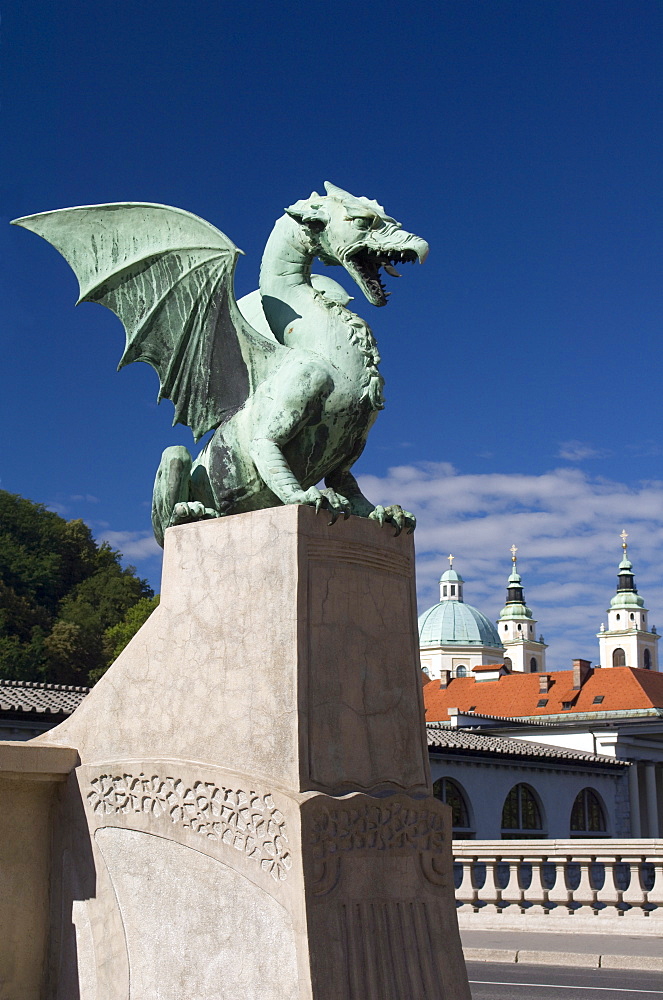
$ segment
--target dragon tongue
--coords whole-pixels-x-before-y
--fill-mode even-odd
[[[393,277],[398,277],[402,276],[398,272],[393,265],[384,261],[382,265],[386,273],[387,273]]]

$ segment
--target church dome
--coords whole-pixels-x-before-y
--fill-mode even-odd
[[[462,646],[486,646],[502,650],[502,644],[495,627],[490,620],[477,609],[461,601],[448,600],[440,602],[423,613],[418,620],[420,647],[457,645]]]
[[[490,620],[474,607],[465,603],[463,597],[463,578],[453,567],[454,555],[448,555],[450,566],[440,577],[440,602],[423,613],[418,619],[420,647],[453,646],[471,646],[497,648],[501,652],[503,648],[496,629]]]

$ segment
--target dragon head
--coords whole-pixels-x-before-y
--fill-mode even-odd
[[[430,248],[425,241],[403,230],[400,224],[386,214],[378,202],[362,197],[358,198],[325,181],[326,197],[313,192],[307,200],[300,200],[285,210],[307,233],[314,255],[328,265],[340,265],[345,268],[374,306],[385,306],[389,295],[381,279],[381,269],[398,278],[395,265],[401,263],[424,262]]]

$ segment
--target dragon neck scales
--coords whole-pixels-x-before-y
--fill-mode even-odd
[[[260,289],[264,313],[276,339],[289,346],[306,346],[308,329],[315,330],[315,336],[311,338],[311,349],[324,353],[339,367],[354,369],[346,374],[359,376],[362,391],[361,398],[366,400],[373,411],[384,408],[383,390],[384,380],[378,370],[380,359],[376,341],[368,324],[360,317],[324,293],[314,288],[311,282],[311,266],[318,253],[314,238],[286,214],[276,222],[265,248],[260,269]],[[343,354],[333,349],[339,338],[354,349],[349,366],[343,363]],[[326,347],[320,336],[320,328],[327,329]],[[304,322],[293,326],[295,319]]]

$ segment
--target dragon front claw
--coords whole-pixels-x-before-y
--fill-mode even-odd
[[[385,507],[380,505],[376,505],[375,509],[368,515],[369,519],[377,520],[382,526],[386,523],[391,523],[396,527],[395,536],[399,536],[404,527],[409,535],[414,532],[416,525],[416,517],[398,505],[392,505]]]
[[[170,520],[170,526],[207,519],[212,519],[221,516],[217,510],[205,507],[203,503],[197,502],[180,502],[175,505],[172,512]]]
[[[346,520],[350,515],[351,511],[350,503],[345,497],[331,489],[320,490],[315,486],[301,493],[295,502],[306,504],[314,506],[317,514],[322,510],[331,513],[330,525],[334,524],[341,513]]]

